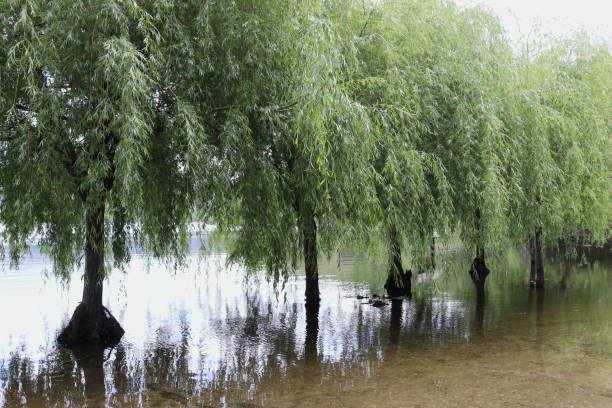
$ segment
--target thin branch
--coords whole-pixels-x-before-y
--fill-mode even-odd
[[[280,107],[275,110],[277,112],[285,112],[289,110],[293,107],[297,105],[297,102],[296,102],[286,105]]]
[[[371,20],[375,10],[375,8],[372,8],[370,11],[369,15],[363,26],[361,30],[360,29],[359,37],[363,36],[364,32]]]
[[[214,109],[210,112],[214,113],[212,114],[216,113],[229,110],[236,108],[236,106],[234,105],[228,105],[220,107]]]
[[[289,104],[280,106],[278,108],[274,109],[274,112],[285,112],[289,110],[293,107],[297,105],[298,102],[294,102]],[[236,105],[227,105],[222,107],[214,108],[211,112],[212,114],[238,108]],[[261,108],[260,111],[264,111],[267,109]]]

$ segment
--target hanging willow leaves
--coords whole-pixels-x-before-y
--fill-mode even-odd
[[[102,305],[102,282],[110,269],[109,260],[120,266],[127,261],[130,247],[137,244],[157,256],[170,255],[181,261],[187,244],[187,229],[196,202],[210,202],[213,192],[202,188],[220,166],[214,155],[215,148],[204,127],[202,117],[194,104],[196,93],[191,91],[192,67],[176,68],[177,57],[189,57],[189,50],[176,51],[174,39],[189,37],[186,16],[194,5],[184,2],[176,6],[168,2],[137,3],[129,1],[11,1],[0,5],[0,32],[4,40],[0,53],[2,68],[0,91],[3,116],[0,144],[0,220],[4,226],[3,238],[9,245],[9,256],[15,264],[27,250],[28,239],[35,236],[39,247],[53,259],[55,272],[66,280],[83,255],[85,259],[85,288],[82,302],[61,338],[67,343],[113,341],[123,331]]]

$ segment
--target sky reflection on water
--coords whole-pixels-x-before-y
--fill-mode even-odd
[[[377,309],[356,298],[382,282],[374,275],[369,281],[356,279],[358,260],[348,252],[321,266],[322,301],[319,310],[306,310],[303,300],[303,277],[290,278],[277,292],[264,275],[253,275],[246,281],[242,268],[225,266],[226,255],[220,252],[204,257],[194,254],[189,269],[175,272],[166,265],[134,255],[126,273],[114,272],[105,287],[105,302],[127,332],[116,349],[87,349],[71,351],[58,347],[55,340],[58,330],[67,322],[82,293],[77,274],[67,289],[52,278],[43,280],[40,272],[51,264],[35,250],[18,271],[4,269],[0,274],[0,310],[4,310],[0,332],[0,407],[33,406],[200,406],[223,407],[298,406],[343,406],[338,398],[347,398],[347,390],[352,393],[347,406],[370,406],[367,398],[375,398],[377,389],[394,384],[401,390],[398,380],[420,372],[420,381],[431,380],[410,397],[427,405],[432,392],[428,387],[446,370],[469,379],[466,358],[472,363],[484,350],[499,347],[502,351],[488,359],[491,367],[515,364],[511,354],[524,363],[525,376],[538,374],[532,370],[533,352],[542,361],[555,349],[554,371],[570,363],[579,363],[590,351],[596,379],[601,379],[596,396],[612,404],[612,383],[598,373],[612,367],[612,355],[604,351],[612,344],[608,296],[610,265],[597,263],[597,287],[578,279],[575,288],[564,292],[554,282],[544,296],[531,293],[520,281],[489,281],[491,295],[485,306],[477,303],[472,291],[456,290],[434,295],[424,294]],[[405,397],[379,394],[391,406],[398,406]],[[455,364],[426,373],[438,364],[455,360]],[[327,389],[327,396],[315,397],[314,389]],[[596,333],[584,342],[585,332]],[[589,401],[596,406],[599,401],[595,397]]]

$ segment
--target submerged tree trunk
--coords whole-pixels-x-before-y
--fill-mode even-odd
[[[478,244],[476,250],[477,254],[473,261],[473,262],[469,271],[470,276],[477,289],[477,295],[484,297],[485,289],[485,285],[486,279],[490,272],[486,265],[484,248]],[[476,224],[477,230],[480,234],[481,226],[481,217],[480,210],[476,210]]]
[[[470,276],[477,289],[478,296],[484,296],[486,279],[490,272],[486,264],[485,258],[484,249],[478,248],[477,251],[477,255],[474,259],[471,267],[469,271]]]
[[[562,278],[560,284],[561,289],[567,289],[567,287],[571,272],[571,264],[568,259],[564,259],[564,266]]]
[[[318,325],[319,309],[320,306],[318,302],[306,302],[306,331],[304,349],[304,360],[308,363],[312,363],[317,361],[318,352],[317,349],[318,336],[319,324]]]
[[[312,208],[303,204],[300,208],[301,226],[303,238],[303,244],[305,268],[306,282],[305,298],[307,303],[318,303],[320,300],[320,296],[318,278],[318,261],[317,238],[317,227]]]
[[[87,213],[86,223],[85,266],[84,289],[81,303],[77,307],[67,327],[63,330],[58,339],[62,343],[68,346],[80,344],[96,344],[113,345],[117,343],[125,332],[114,317],[102,304],[103,288],[104,253],[104,207],[101,206]]]
[[[538,228],[530,241],[530,254],[531,260],[530,264],[531,268],[530,273],[530,284],[534,286],[537,289],[544,289],[544,278],[543,257],[543,253],[541,241],[541,230]]]
[[[529,284],[532,288],[535,284],[536,274],[535,260],[534,253],[535,251],[534,246],[534,240],[533,236],[529,238],[528,243],[530,261],[530,265]]]
[[[412,272],[409,270],[404,271],[402,266],[400,241],[397,230],[394,226],[392,226],[389,233],[390,251],[390,264],[387,279],[384,287],[386,290],[388,295],[392,297],[411,296],[411,278]]]

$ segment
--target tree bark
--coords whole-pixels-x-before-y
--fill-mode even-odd
[[[67,327],[63,330],[58,339],[62,344],[69,346],[81,344],[94,344],[115,345],[123,335],[124,331],[114,317],[102,304],[103,290],[104,250],[104,206],[102,205],[87,212],[86,221],[85,266],[84,287],[82,301],[77,307]]]
[[[529,284],[532,288],[535,284],[536,275],[535,258],[534,253],[535,251],[534,238],[535,237],[531,236],[528,241],[529,254],[530,258],[530,267]]]
[[[469,271],[470,276],[477,289],[477,296],[482,296],[484,298],[486,279],[490,272],[486,265],[485,254],[485,250],[479,243],[476,248],[476,256]],[[476,211],[476,227],[479,234],[481,230],[481,214],[478,208]]]
[[[543,252],[541,242],[541,229],[537,228],[534,235],[530,241],[530,252],[531,260],[530,264],[531,268],[530,273],[530,282],[535,288],[539,290],[544,289],[544,279],[543,256]]]
[[[486,264],[484,250],[480,249],[477,251],[477,255],[474,259],[471,268],[469,272],[471,278],[476,287],[478,296],[484,296],[486,279],[490,272]]]
[[[390,262],[388,274],[386,282],[384,286],[388,295],[392,297],[411,296],[411,278],[412,272],[409,270],[404,271],[402,265],[400,240],[399,239],[399,235],[395,226],[391,226],[389,233],[390,253]]]
[[[313,363],[317,362],[318,356],[317,346],[319,326],[318,321],[319,309],[320,307],[319,302],[306,302],[306,331],[304,349],[304,360],[308,363]]]
[[[436,264],[436,239],[435,234],[434,236],[432,232],[432,235],[430,247],[430,263],[432,268],[435,272]]]
[[[562,278],[560,284],[561,289],[567,289],[567,287],[571,272],[571,264],[568,259],[564,259],[564,266]]]
[[[301,227],[303,238],[303,244],[305,268],[306,282],[305,297],[307,303],[319,303],[320,297],[318,278],[318,261],[317,238],[317,227],[312,208],[307,204],[302,203],[300,207]]]

